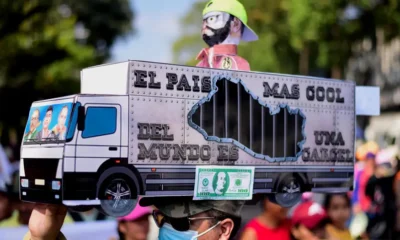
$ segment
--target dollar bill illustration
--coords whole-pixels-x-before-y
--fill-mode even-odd
[[[254,178],[254,167],[219,166],[197,166],[196,170],[195,187],[193,200],[248,200],[252,199]]]

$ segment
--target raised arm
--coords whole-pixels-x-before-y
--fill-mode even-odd
[[[66,239],[60,231],[67,213],[67,208],[63,205],[40,204],[36,204],[32,212],[29,222],[29,232],[25,235],[24,240],[61,240]]]

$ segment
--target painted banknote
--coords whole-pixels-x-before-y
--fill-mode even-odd
[[[196,169],[196,176],[195,183],[194,200],[204,200],[208,199],[221,200],[247,200],[252,199],[254,176],[254,167],[219,166],[198,166]]]

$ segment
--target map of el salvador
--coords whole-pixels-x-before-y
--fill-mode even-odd
[[[301,154],[302,146],[305,141],[305,135],[304,130],[306,119],[300,109],[291,109],[287,104],[281,104],[276,107],[272,107],[261,100],[246,87],[243,81],[225,76],[216,76],[213,80],[213,85],[212,90],[209,94],[194,105],[188,115],[188,124],[202,134],[206,140],[224,143],[231,143],[256,158],[263,159],[271,162],[282,161],[296,161]]]

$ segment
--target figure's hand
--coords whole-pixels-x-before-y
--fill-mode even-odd
[[[65,218],[67,212],[67,208],[63,205],[41,204],[36,204],[32,212],[29,222],[29,229],[31,236],[31,240],[55,240],[59,234]]]

